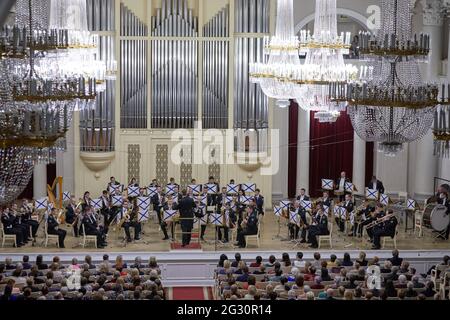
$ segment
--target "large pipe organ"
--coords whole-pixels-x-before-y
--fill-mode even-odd
[[[203,150],[209,150],[209,161],[198,163],[193,162],[195,148],[191,146],[183,147],[180,155],[183,160],[181,165],[171,162],[172,150],[180,142],[170,138],[177,128],[187,130],[191,136],[192,141],[200,139],[193,133],[198,129],[217,130],[225,135],[226,131],[234,132],[232,152],[256,153],[267,152],[270,102],[257,85],[250,82],[248,75],[249,63],[265,59],[263,52],[263,37],[269,35],[272,30],[276,4],[275,0],[87,0],[89,29],[100,36],[100,57],[110,64],[117,62],[116,81],[108,80],[105,91],[99,94],[94,109],[85,111],[75,116],[76,138],[75,160],[80,158],[84,161],[75,161],[75,193],[79,194],[86,189],[102,188],[112,174],[123,183],[135,176],[142,185],[149,183],[155,177],[163,181],[173,177],[178,181],[186,184],[192,177],[204,182],[211,174],[224,183],[230,179],[243,182],[254,181],[268,198],[271,193],[271,176],[260,176],[254,167],[236,164],[221,165],[220,160],[231,156],[220,140],[203,142]]]

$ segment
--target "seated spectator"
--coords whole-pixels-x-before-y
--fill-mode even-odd
[[[249,286],[254,285],[252,286],[256,286],[256,277],[252,275],[249,275],[247,281],[247,285]]]
[[[266,287],[266,292],[263,296],[264,299],[275,300],[279,297],[278,296],[277,292],[274,291],[274,287],[272,285],[268,284]]]
[[[240,260],[237,266],[237,268],[234,272],[234,274],[243,274],[244,270],[244,268],[246,268],[247,267],[244,261]],[[248,271],[248,268],[247,269]]]
[[[407,287],[407,279],[405,275],[401,275],[398,277],[398,281],[396,285],[395,283],[395,288],[400,289],[406,289]]]
[[[365,298],[365,300],[372,300],[373,298],[373,293],[370,291],[366,291]]]
[[[244,300],[255,300],[255,296],[257,295],[257,290],[255,286],[249,286],[248,291],[248,293],[244,296]]]
[[[407,287],[407,289],[405,293],[405,296],[409,298],[413,298],[417,297],[418,293],[414,290],[414,286],[413,282],[408,282]]]
[[[259,269],[255,270],[253,273],[253,274],[258,275],[266,274],[266,267],[262,264]]]
[[[283,273],[281,269],[279,269],[275,271],[275,275],[269,277],[269,281],[275,282],[279,282],[281,278]]]
[[[303,268],[305,265],[305,261],[301,259],[303,259],[303,253],[301,252],[297,252],[296,256],[296,260],[294,262],[294,266],[298,268]]]
[[[269,271],[268,273],[270,274],[274,274],[278,272],[276,271],[281,271],[281,266],[280,262],[275,262],[273,266],[274,269]]]
[[[265,266],[271,268],[269,267],[273,267],[276,262],[276,257],[273,255],[271,255],[268,260],[268,264],[267,262]]]
[[[223,269],[221,269],[219,270],[219,274],[225,275],[226,274],[233,273],[233,269],[231,267],[231,262],[229,260],[225,260],[223,263]]]
[[[421,293],[426,297],[435,297],[433,296],[437,293],[436,292],[434,289],[434,283],[432,281],[428,281],[425,286],[425,291]]]
[[[413,276],[412,279],[412,281],[414,288],[424,288],[425,286],[425,284],[421,282],[420,283],[420,279],[419,276]]]
[[[321,256],[319,252],[315,252],[314,255],[314,260],[312,264],[316,269],[320,269],[321,265]]]
[[[392,263],[388,260],[387,259],[384,263],[383,267],[381,269],[380,267],[380,272],[383,273],[391,273],[392,269]]]
[[[250,267],[254,268],[259,267],[262,265],[262,260],[263,260],[261,256],[257,256],[255,262],[252,263],[251,262]]]
[[[280,280],[280,284],[275,287],[275,291],[289,291],[290,289],[288,285],[287,287],[288,280],[285,276],[281,276],[279,282]]]
[[[300,273],[299,269],[295,267],[294,266],[291,270],[290,275],[288,277],[288,281],[290,282],[294,282],[296,278]]]
[[[244,265],[241,270],[242,271],[241,275],[236,278],[236,281],[241,282],[247,282],[249,277],[249,268],[245,265]]]
[[[161,271],[157,262],[156,257],[153,256],[149,258],[148,268],[151,270],[155,270],[159,273],[157,274],[161,274]]]
[[[86,255],[84,261],[87,265],[88,263],[89,269],[95,269],[96,267],[92,262],[92,257],[90,255]]]
[[[237,268],[239,264],[241,261],[241,255],[240,253],[236,253],[235,256],[235,261],[232,262],[232,267]]]
[[[228,258],[225,254],[221,254],[219,261],[217,266],[220,268],[224,267],[223,266],[224,261],[227,260],[228,260]]]
[[[322,268],[321,271],[321,277],[322,281],[332,281],[332,279],[330,275],[329,274],[328,269],[326,269]]]
[[[287,267],[291,266],[292,263],[291,262],[290,257],[288,253],[283,253],[282,256],[282,262],[281,262],[283,267]]]
[[[401,274],[405,274],[409,273],[410,269],[409,271],[409,262],[405,261],[402,261],[402,262],[399,269],[399,273]]]
[[[362,290],[360,286],[359,286],[355,288],[354,293],[354,299],[357,300],[361,300],[362,298]]]
[[[343,300],[354,300],[353,297],[354,299],[353,295],[353,291],[349,290],[345,290]]]
[[[13,270],[17,267],[12,263],[12,259],[10,258],[5,258],[5,270]]]
[[[239,289],[237,285],[235,284],[233,284],[230,289],[231,293],[231,295],[234,295],[240,299],[241,297],[242,299],[242,295],[239,293]]]
[[[327,294],[326,300],[335,300],[334,295],[334,290],[331,288],[330,288],[326,290],[326,296]]]
[[[331,254],[330,259],[327,264],[327,268],[330,269],[337,266],[336,260],[337,262],[337,256],[335,254]]]
[[[394,286],[394,284],[392,280],[387,280],[385,286],[384,295],[385,293],[386,297],[397,297],[398,295],[397,291]]]
[[[380,266],[379,262],[379,258],[376,256],[374,256],[372,260],[372,265],[379,266]]]
[[[315,300],[315,297],[314,292],[310,291],[308,292],[307,292],[306,296],[306,300],[313,301],[311,300]]]
[[[355,282],[357,281],[357,279],[355,275],[351,275],[349,281],[349,283],[344,286],[346,290],[347,289],[354,289],[358,286]]]
[[[35,266],[36,265],[39,271],[40,270],[44,270],[48,269],[48,265],[43,263],[43,257],[42,255],[38,255],[36,258]]]
[[[311,289],[315,289],[313,290],[320,289],[324,289],[324,287],[321,283],[322,281],[321,277],[316,277],[314,281],[314,283],[311,287]]]
[[[392,258],[387,259],[392,263],[392,266],[401,266],[403,259],[399,257],[399,251],[396,249],[395,248],[392,252]]]
[[[297,294],[295,290],[289,290],[288,293],[288,300],[297,300]]]
[[[30,262],[29,264],[29,257],[28,255],[24,255],[22,261],[23,269],[26,270],[30,270],[32,266]]]
[[[308,274],[307,272],[304,276],[304,280],[307,281],[314,281],[314,280],[316,276],[316,268],[313,266],[312,265],[309,269]]]
[[[314,297],[314,293],[310,290],[312,289],[307,285],[306,284],[303,288],[303,294],[299,295],[298,298],[299,299],[304,299],[302,300],[306,299],[308,293],[312,293]]]
[[[359,265],[359,266],[366,267],[368,264],[368,260],[366,258],[366,253],[364,252],[360,252],[359,257],[356,261]]]
[[[349,267],[353,266],[353,262],[352,261],[349,253],[344,253],[343,260],[341,264],[341,265],[345,267]]]
[[[295,280],[295,282],[292,287],[292,289],[299,290],[303,290],[304,284],[304,277],[302,275],[298,275]]]
[[[398,297],[400,300],[404,300],[406,296],[406,290],[402,289],[398,290]]]
[[[134,261],[134,263],[129,267],[133,269],[137,269],[139,270],[145,267],[144,266],[142,263],[142,261],[141,257],[137,256]]]

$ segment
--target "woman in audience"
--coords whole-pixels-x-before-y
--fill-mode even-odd
[[[298,268],[294,267],[291,270],[290,275],[288,277],[288,281],[290,282],[294,282],[296,278],[300,273]]]
[[[246,268],[246,266],[245,262],[240,260],[237,266],[237,268],[234,272],[234,274],[240,274],[240,275],[244,273],[244,268]]]
[[[332,281],[332,279],[330,275],[329,274],[328,269],[326,269],[322,268],[321,271],[321,277],[322,281]]]
[[[380,270],[381,273],[385,273],[386,274],[391,272],[392,270],[392,263],[388,260],[387,259],[384,263],[383,267]]]
[[[407,287],[407,277],[403,274],[398,277],[398,282],[395,284],[395,288],[400,289],[406,289]]]
[[[321,284],[322,280],[321,277],[316,277],[314,281],[314,283],[311,287],[311,289],[317,290],[318,289],[324,289],[324,285]]]
[[[327,262],[327,268],[330,269],[337,266],[336,260],[337,262],[337,256],[335,254],[331,254],[330,259],[331,260]]]
[[[295,279],[295,283],[292,285],[292,289],[297,290],[303,290],[304,288],[304,279],[303,275],[299,274]]]
[[[283,253],[282,256],[282,266],[285,267],[290,267],[292,263],[291,262],[290,257],[288,253]]]
[[[357,300],[361,300],[362,298],[362,290],[360,286],[359,286],[355,288],[354,293],[354,299]]]
[[[306,296],[306,300],[311,300],[309,301],[315,300],[315,297],[314,292],[310,292],[312,291],[308,292],[307,292]]]
[[[157,274],[161,274],[161,271],[157,262],[156,257],[153,256],[149,258],[148,268],[151,270],[155,270],[159,273]]]
[[[223,263],[223,268],[219,270],[219,274],[225,275],[226,274],[232,273],[231,262],[229,260],[225,260]]]
[[[368,265],[368,261],[366,259],[366,253],[364,252],[360,252],[359,257],[356,261],[361,266],[366,267]]]
[[[350,254],[346,252],[345,254],[344,252],[343,260],[341,264],[341,265],[345,267],[349,267],[353,266],[353,263],[351,259]]]
[[[225,260],[229,260],[228,259],[227,255],[223,254],[221,254],[219,261],[217,266],[220,268],[221,268],[225,265],[223,265]]]
[[[305,282],[306,281],[314,281],[314,280],[316,276],[316,268],[313,266],[311,266],[308,271],[309,272],[304,275]]]
[[[279,292],[282,291],[286,292],[290,290],[289,286],[287,286],[288,280],[285,276],[281,276],[279,281],[280,283],[279,285],[275,286],[275,291]]]
[[[313,258],[314,256],[314,259],[312,263],[312,264],[316,269],[320,269],[321,265],[321,256],[319,252],[315,252]]]
[[[266,268],[263,264],[259,267],[260,268],[256,270],[252,273],[256,275],[261,275],[266,274]]]
[[[425,286],[425,284],[421,282],[420,283],[420,279],[419,276],[413,276],[412,279],[412,281],[414,288],[424,288]]]
[[[278,298],[278,294],[274,291],[274,287],[272,285],[268,284],[266,287],[266,292],[263,296],[263,299],[274,300],[276,300]]]
[[[123,257],[120,255],[119,254],[116,258],[115,262],[114,267],[117,271],[122,272],[124,268],[125,269],[127,268],[127,264],[123,261]]]
[[[250,267],[255,268],[257,268],[261,266],[262,264],[262,258],[261,256],[257,256],[255,260],[256,261],[252,263],[251,262]]]
[[[237,268],[241,261],[241,255],[240,253],[236,253],[235,255],[235,259],[232,263],[232,267]]]
[[[276,261],[276,257],[273,255],[271,255],[268,260],[268,264],[267,262],[265,266],[269,268],[273,267]]]
[[[268,272],[270,274],[275,274],[279,271],[281,271],[281,266],[280,262],[275,262],[273,266],[273,269]]]
[[[298,268],[303,268],[305,265],[305,261],[301,259],[303,259],[303,253],[301,252],[297,252],[296,256],[296,260],[294,262],[294,266]]]
[[[48,269],[48,265],[43,263],[43,257],[42,255],[38,255],[36,258],[36,262],[35,263],[38,268],[38,270],[44,270]]]
[[[343,300],[353,300],[353,291],[351,290],[345,290],[343,298]]]

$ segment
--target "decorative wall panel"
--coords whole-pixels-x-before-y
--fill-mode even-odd
[[[140,145],[128,145],[128,183],[133,178],[137,178],[138,184],[140,181],[140,164],[141,160]]]
[[[165,184],[169,181],[168,174],[169,151],[169,149],[168,145],[157,145],[156,148],[156,178],[159,184]]]

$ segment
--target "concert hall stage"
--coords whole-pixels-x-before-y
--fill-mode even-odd
[[[53,245],[46,248],[42,245],[43,241],[43,231],[41,227],[38,233],[38,239],[34,248],[30,245],[17,249],[10,245],[0,249],[1,253],[19,253],[26,252],[35,253],[58,252],[82,252],[86,253],[109,252],[183,252],[184,250],[178,246],[171,246],[170,241],[162,241],[162,234],[155,222],[149,221],[144,227],[144,233],[139,241],[125,245],[123,239],[124,235],[123,230],[110,232],[108,239],[108,247],[101,250],[90,247],[82,248],[79,244],[82,238],[73,238],[72,231],[67,228],[66,249],[60,250]],[[214,241],[216,235],[214,227],[208,226],[206,233],[206,242],[202,242],[200,247],[194,246],[192,252],[215,252],[238,251],[242,252],[249,251],[304,251],[318,251],[317,249],[310,249],[307,244],[296,244],[279,238],[287,238],[288,233],[286,223],[281,224],[278,238],[278,223],[272,212],[267,212],[262,223],[260,249],[253,246],[243,249],[233,247],[232,243],[220,244]],[[411,230],[405,233],[405,228],[402,223],[399,228],[399,234],[397,238],[397,245],[399,250],[450,250],[450,241],[436,240],[429,229],[424,229],[424,236],[420,238]],[[343,250],[347,251],[356,250],[371,250],[371,244],[365,239],[349,237],[337,231],[334,224],[333,236],[333,250]],[[393,245],[390,241],[385,249],[389,250],[393,249]],[[320,251],[330,249],[328,245],[324,244]],[[408,221],[410,227],[412,222]]]

